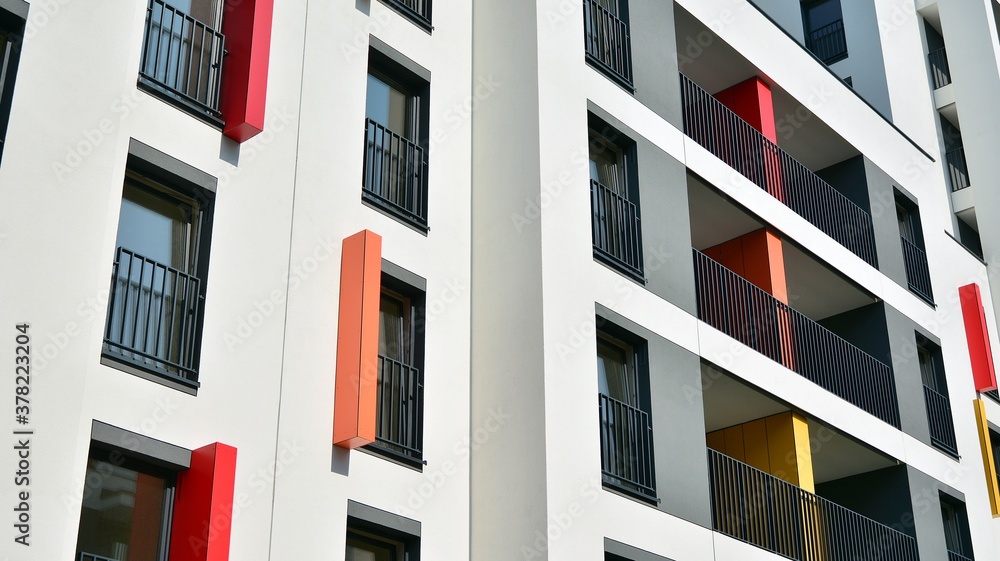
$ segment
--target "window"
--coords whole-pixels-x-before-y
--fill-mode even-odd
[[[595,117],[590,117],[589,154],[592,206],[592,226],[595,257],[638,280],[644,282],[643,273],[637,181],[634,166],[635,144]]]
[[[167,561],[168,536],[167,524],[172,514],[175,474],[137,461],[111,461],[113,453],[97,449],[91,453],[87,466],[76,558],[80,561]]]
[[[917,205],[911,200],[896,189],[895,197],[897,220],[900,236],[905,270],[907,278],[908,288],[915,294],[929,303],[933,305],[933,293]]]
[[[633,87],[628,16],[628,5],[626,0],[583,0],[584,7],[585,45],[587,62],[632,93]]]
[[[931,443],[946,453],[957,456],[957,447],[952,414],[940,347],[919,334],[916,335],[917,357],[921,373],[922,382],[924,386],[925,406],[928,417]]]
[[[947,549],[949,553],[958,555],[960,559],[972,560],[972,551],[965,506],[959,501],[941,494],[941,510]],[[950,554],[948,558],[955,559]]]
[[[149,0],[146,19],[140,71],[140,85],[152,93],[179,102],[184,106],[213,118],[219,117],[220,89],[225,39],[220,31],[223,0]]]
[[[826,64],[831,64],[847,57],[847,47],[842,14],[840,0],[818,0],[820,1],[803,2],[802,6],[807,48]]]
[[[429,32],[432,31],[432,0],[383,0],[387,5]]]
[[[1000,487],[1000,434],[992,430],[989,430],[990,447],[992,448],[994,465],[994,475],[997,481],[998,487]]]
[[[646,371],[645,342],[614,326],[606,325],[597,336],[597,359],[602,471],[605,485],[639,498],[655,501],[656,494],[653,467],[652,428],[649,410],[648,375]]]
[[[375,50],[371,50],[367,89],[363,189],[363,201],[425,232],[427,228],[427,177],[426,146],[427,114],[429,85],[397,62]]]
[[[370,446],[374,451],[415,467],[422,466],[423,376],[423,333],[422,329],[424,300],[423,292],[383,273],[380,309],[377,404],[376,409],[376,442]]]
[[[139,155],[130,156],[123,188],[104,341],[104,357],[137,370],[161,376],[188,389],[196,388],[200,345],[200,334],[211,231],[211,218],[214,194],[190,182],[155,167],[155,163],[143,159],[143,155],[153,155],[166,165],[171,159],[134,142]],[[192,176],[197,177],[200,172],[192,171]]]
[[[15,14],[4,9],[5,3],[0,3],[0,158],[2,156],[11,109],[13,93],[17,71],[27,8],[27,4],[23,4],[23,13]]]
[[[388,513],[353,501],[348,501],[348,515],[346,547],[346,561],[420,561],[420,526],[418,522]]]

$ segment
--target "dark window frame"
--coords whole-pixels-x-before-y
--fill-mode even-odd
[[[841,0],[802,0],[800,5],[804,36],[806,48],[827,66],[834,64],[849,57],[849,52],[844,29],[839,30],[844,34],[844,43],[842,51],[837,51],[824,58],[821,52],[817,52],[819,46],[813,44],[813,34],[826,27],[834,25],[839,22],[843,28],[844,24],[843,9]],[[831,22],[821,25],[815,25],[811,13],[813,9],[828,3],[835,4],[839,13],[839,19],[835,19]]]
[[[23,3],[5,0],[0,3],[0,79],[0,113],[0,163],[2,163],[2,157],[7,136],[10,116],[12,109],[13,96],[18,70],[20,55],[23,44],[23,37],[29,5]]]
[[[412,275],[393,265],[384,264],[381,277],[380,300],[383,295],[404,303],[404,326],[407,331],[404,335],[405,340],[402,364],[417,371],[417,382],[418,386],[415,390],[416,417],[410,420],[416,425],[401,428],[415,431],[414,437],[418,450],[407,450],[394,446],[388,441],[383,442],[378,434],[383,426],[381,416],[383,411],[381,385],[378,395],[377,418],[376,422],[377,440],[363,449],[402,465],[421,471],[425,465],[423,445],[424,396],[425,376],[424,361],[425,355],[426,289],[422,279],[404,278]],[[379,363],[385,360],[380,354]],[[380,378],[384,372],[380,369]],[[380,323],[380,339],[382,327]]]
[[[417,521],[374,508],[349,499],[347,513],[347,536],[363,536],[361,541],[374,540],[380,543],[399,544],[403,551],[403,558],[395,561],[420,561],[421,524]]]
[[[200,385],[200,362],[202,346],[204,317],[204,303],[206,299],[213,228],[217,179],[133,139],[130,144],[128,157],[122,183],[122,196],[127,188],[137,188],[169,201],[191,206],[196,212],[189,227],[189,243],[187,261],[188,270],[183,272],[198,279],[197,311],[193,319],[190,354],[191,370],[187,376],[155,363],[158,361],[127,356],[129,349],[108,338],[110,317],[105,318],[105,341],[102,345],[101,363],[195,396]],[[121,250],[116,247],[114,259],[121,255]],[[109,315],[113,302],[109,295],[108,311]],[[113,277],[112,289],[116,281]]]
[[[631,41],[632,27],[630,21],[630,12],[628,0],[583,0],[583,14],[585,49],[585,59],[587,63],[630,94],[635,94]],[[624,68],[617,69],[603,59],[600,53],[594,52],[602,44],[611,43],[615,41],[621,42],[620,49],[625,51],[621,55],[621,63]],[[625,32],[624,37],[610,37],[610,25],[601,25],[611,23],[616,19],[624,28]],[[610,21],[594,23],[595,9],[606,10],[610,13]],[[609,10],[605,4],[614,4],[615,10]],[[592,29],[597,30],[596,36],[591,34]],[[607,45],[608,51],[612,47]]]
[[[626,199],[635,209],[635,225],[619,224],[616,232],[620,245],[623,237],[628,242],[627,227],[634,227],[635,245],[626,249],[633,255],[631,260],[628,255],[618,256],[602,248],[597,238],[599,228],[593,222],[600,216],[604,216],[597,211],[596,206],[599,201],[605,199],[595,194],[595,183],[601,184],[589,176],[592,206],[591,213],[592,238],[595,258],[641,284],[645,284],[640,194],[637,159],[637,143],[596,115],[588,113],[588,167],[595,150],[603,152],[605,145],[618,155],[617,171],[618,179],[623,182],[624,193],[617,189],[619,195]],[[617,191],[611,186],[603,186],[608,190]],[[626,234],[622,233],[621,228],[626,227]]]
[[[939,496],[947,550],[972,559],[972,545],[968,518],[965,503],[940,491]],[[947,517],[947,511],[951,512],[951,525]]]

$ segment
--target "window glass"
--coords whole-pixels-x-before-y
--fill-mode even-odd
[[[935,367],[934,359],[932,353],[926,348],[922,346],[918,348],[918,359],[922,377],[923,384],[932,389],[941,393],[938,382],[938,378]]]
[[[620,152],[608,142],[600,138],[591,138],[590,151],[590,172],[591,180],[596,181],[618,194],[626,196],[624,181],[621,175],[621,169],[619,165],[621,158]]]
[[[349,533],[347,538],[346,561],[403,561],[398,554],[399,546],[398,544]]]
[[[838,20],[842,19],[840,0],[827,0],[815,3],[806,7],[807,20],[810,31],[814,31],[818,29],[833,23]]]
[[[88,463],[77,548],[77,559],[82,552],[120,561],[158,561],[161,544],[160,532],[166,509],[165,497],[168,483],[165,479],[97,459],[91,458]]]
[[[192,17],[197,20],[212,26],[216,24],[220,6],[222,0],[165,0],[166,4],[179,11]]]
[[[948,503],[942,502],[941,505],[942,516],[945,530],[946,544],[949,551],[959,553],[963,552],[961,537],[961,526],[959,518],[954,508]]]
[[[599,386],[600,393],[630,405],[638,406],[635,388],[634,374],[628,362],[626,349],[607,341],[599,339],[597,356],[598,360]]]
[[[183,271],[187,270],[190,224],[192,211],[190,206],[158,196],[127,181],[124,188],[116,245],[122,247],[154,261]]]
[[[391,131],[403,136],[408,136],[407,117],[408,95],[400,89],[375,76],[369,74],[368,79],[366,105],[366,116]]]
[[[403,301],[383,292],[381,297],[380,312],[379,354],[395,361],[406,362],[408,358],[408,336],[409,328],[407,320],[406,306]]]

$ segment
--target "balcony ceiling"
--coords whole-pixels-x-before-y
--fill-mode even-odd
[[[675,5],[675,17],[680,71],[712,94],[756,76],[772,87],[774,109],[779,146],[810,169],[816,171],[857,155],[858,151],[812,113],[808,107],[822,102],[824,90],[847,87],[830,75],[830,84],[818,86],[812,99],[796,100],[754,65],[686,11]],[[791,44],[789,48],[800,48]]]
[[[692,246],[700,250],[717,245],[761,228],[765,224],[740,208],[696,177],[688,176],[688,191],[692,237]]]
[[[703,362],[705,425],[706,433],[791,410],[790,406],[756,388],[709,364]],[[894,460],[882,455],[848,436],[841,434],[820,422],[810,417],[809,424],[814,476],[817,484],[896,465]]]

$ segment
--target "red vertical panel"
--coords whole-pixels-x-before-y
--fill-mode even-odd
[[[192,451],[190,468],[179,475],[178,479],[170,541],[170,561],[228,561],[229,556],[237,449],[224,444],[216,443]]]
[[[224,60],[220,98],[220,110],[225,123],[223,134],[241,143],[263,131],[273,11],[273,0],[226,0],[222,28],[228,53]]]
[[[337,349],[333,442],[338,446],[351,449],[375,442],[376,416],[379,312],[381,281],[381,236],[365,229],[343,241]]]
[[[997,389],[997,384],[989,338],[988,329],[980,291],[978,284],[970,284],[959,288],[959,292],[970,356],[975,387],[977,391],[988,391]]]
[[[714,95],[717,99],[760,133],[772,143],[777,144],[776,123],[774,115],[773,98],[770,86],[755,76]],[[779,200],[784,201],[784,195],[780,160],[778,155],[771,146],[763,146],[759,154],[755,147],[745,146],[745,157],[763,157],[768,192]]]

